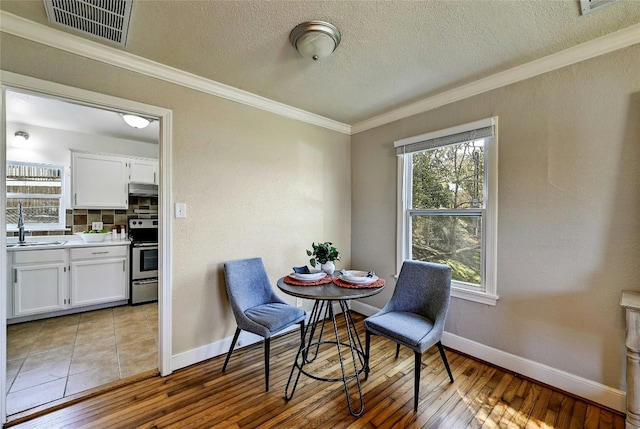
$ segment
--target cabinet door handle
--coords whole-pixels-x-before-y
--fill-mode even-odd
[[[74,205],[77,205],[77,193],[74,193]]]
[[[153,181],[155,185],[157,182],[156,178],[156,174],[154,171],[154,181]]]
[[[18,275],[17,270],[18,269],[14,268],[14,283],[17,283],[18,281],[18,277],[17,279]]]
[[[125,260],[121,261],[123,262],[123,272],[127,271],[126,270],[125,264]]]
[[[108,252],[110,251],[102,251],[100,252],[92,252],[93,255],[106,254],[110,253]]]

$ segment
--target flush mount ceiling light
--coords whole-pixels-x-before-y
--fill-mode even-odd
[[[341,35],[339,30],[333,25],[327,22],[321,21],[309,21],[297,25],[290,33],[290,41],[295,48],[304,58],[311,59],[315,61],[328,56],[337,48],[341,40]]]
[[[17,131],[14,135],[13,141],[12,141],[14,145],[19,145],[23,144],[29,139],[29,135],[27,132],[21,131]]]
[[[121,114],[124,121],[130,126],[134,128],[141,129],[146,127],[150,124],[150,120],[146,118],[131,114]]]

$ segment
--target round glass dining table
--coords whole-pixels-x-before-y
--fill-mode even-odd
[[[301,373],[317,381],[342,382],[350,413],[355,416],[360,416],[364,410],[364,403],[359,375],[364,371],[365,361],[365,353],[348,305],[350,300],[368,297],[381,292],[384,286],[384,280],[380,279],[374,283],[375,287],[356,285],[349,285],[333,276],[326,284],[301,284],[288,277],[281,277],[277,283],[278,288],[288,295],[315,301],[304,334],[304,340],[300,346],[293,364],[285,390],[285,397],[288,401],[293,398]],[[328,365],[337,350],[339,367]],[[358,401],[353,400],[349,390],[357,390]],[[339,329],[342,322],[345,328]]]

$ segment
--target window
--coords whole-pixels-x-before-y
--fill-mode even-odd
[[[17,230],[19,201],[22,201],[24,223],[27,230],[61,230],[65,228],[65,216],[63,192],[64,166],[16,162],[8,162],[7,167],[7,191],[6,226],[7,230]]]
[[[452,268],[452,296],[494,305],[498,298],[496,294],[497,180],[497,140],[496,136],[497,118],[491,118],[464,125],[405,139],[395,142],[399,162],[398,223],[398,273],[404,260],[418,260],[446,264]]]

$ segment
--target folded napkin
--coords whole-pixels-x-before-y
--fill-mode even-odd
[[[307,265],[302,267],[293,267],[294,273],[301,274],[309,274],[311,273]]]

